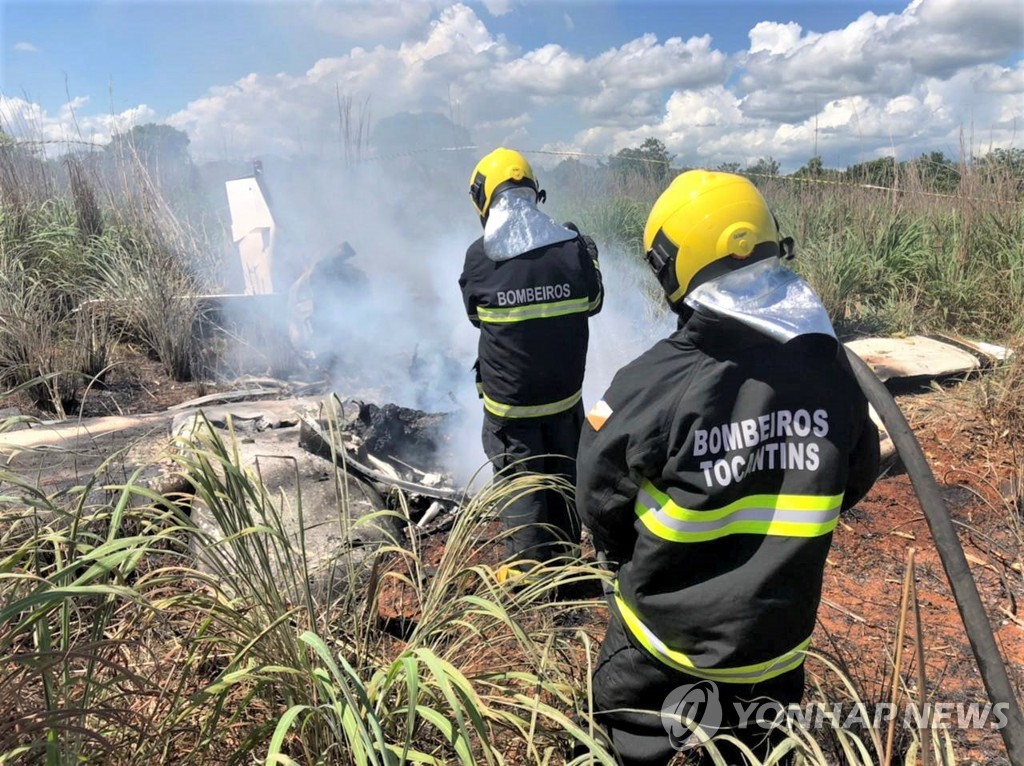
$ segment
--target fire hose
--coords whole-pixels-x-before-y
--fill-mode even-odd
[[[911,428],[893,397],[867,364],[851,351],[845,349],[857,382],[884,424],[906,469],[924,514],[969,639],[984,686],[993,705],[1005,705],[1006,721],[1000,732],[1012,766],[1024,766],[1024,718],[978,592],[976,584],[937,483]]]

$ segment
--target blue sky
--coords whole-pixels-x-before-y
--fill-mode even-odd
[[[86,93],[117,110],[143,102],[162,112],[175,112],[213,85],[231,82],[253,72],[266,75],[282,72],[301,74],[317,59],[336,55],[343,49],[336,35],[294,14],[298,2],[195,2],[161,0],[125,2],[95,2],[91,0],[4,0],[0,5],[3,48],[0,89],[10,95],[27,95],[51,111],[67,102],[66,83],[73,94]],[[760,20],[795,21],[808,30],[820,31],[842,27],[867,10],[883,13],[902,10],[904,2],[741,2],[730,0],[712,3],[692,2],[532,2],[521,12],[494,17],[488,27],[530,48],[558,42],[589,56],[651,31],[661,38],[708,34],[725,50],[739,50],[747,44],[747,31]],[[13,50],[18,42],[29,42],[37,52]],[[566,29],[565,14],[572,18],[574,29]],[[401,41],[394,36],[379,38],[383,43]]]
[[[337,94],[368,104],[373,120],[401,111],[436,111],[457,117],[480,143],[504,142],[555,150],[607,153],[655,135],[686,160],[749,161],[768,154],[798,165],[816,146],[829,164],[935,149],[956,153],[965,126],[981,146],[1019,145],[1023,127],[1022,10],[1012,0],[917,0],[902,2],[584,2],[501,0],[456,4],[433,0],[375,3],[2,1],[0,5],[0,114],[9,132],[41,132],[52,141],[72,135],[99,142],[135,121],[166,121],[189,132],[196,156],[207,158],[269,152],[300,153],[321,150],[337,128]]]

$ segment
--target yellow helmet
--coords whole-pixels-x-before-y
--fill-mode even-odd
[[[727,272],[782,253],[777,223],[760,193],[748,178],[730,173],[693,170],[679,174],[653,205],[644,232],[644,245],[647,261],[656,274],[672,305],[676,304],[697,286]]]
[[[532,168],[524,156],[515,150],[499,147],[480,160],[470,178],[470,196],[482,222],[486,221],[493,198],[496,193],[510,187],[525,187],[533,189],[541,202],[545,199],[545,194],[539,188]]]

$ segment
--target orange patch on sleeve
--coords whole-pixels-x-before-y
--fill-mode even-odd
[[[613,411],[605,401],[601,400],[595,404],[587,415],[587,420],[595,431],[599,431],[604,425],[613,413]]]

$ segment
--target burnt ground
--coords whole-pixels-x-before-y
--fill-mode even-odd
[[[915,548],[918,599],[920,603],[927,686],[932,700],[947,702],[984,702],[986,697],[960,617],[925,520],[908,477],[899,473],[881,478],[866,498],[840,523],[830,560],[815,646],[843,662],[868,699],[884,699],[883,689],[891,667],[908,548]],[[1022,573],[1024,526],[1024,488],[1021,483],[1024,454],[1001,423],[987,421],[971,404],[971,383],[960,388],[898,399],[922,446],[945,497],[1000,648],[1019,693],[1024,687],[1024,577]],[[986,765],[1006,757],[997,733],[966,730],[955,734],[960,757]],[[905,645],[904,676],[916,691],[916,669],[910,625]]]
[[[916,548],[917,587],[922,618],[928,691],[933,702],[983,702],[986,698],[964,630],[922,512],[907,476],[896,469],[880,479],[866,498],[840,521],[826,575],[824,598],[812,649],[841,664],[867,702],[886,701],[908,548]],[[1024,490],[1024,446],[1019,435],[980,414],[970,383],[959,387],[898,398],[944,492],[999,645],[1018,691],[1024,689]],[[245,387],[240,384],[179,383],[168,380],[159,364],[140,352],[128,352],[112,370],[104,387],[90,391],[81,412],[85,416],[153,412],[212,392]],[[1006,763],[999,735],[991,731],[953,731],[958,763]],[[380,617],[400,634],[404,620],[416,618],[415,606],[400,589],[380,594]],[[907,629],[903,675],[916,697],[914,635],[912,623]],[[604,609],[573,617],[598,638],[603,630]],[[0,407],[17,407],[23,414],[52,418],[17,396],[0,401]],[[443,536],[432,536],[424,552],[428,565],[437,561],[443,547]],[[835,681],[816,661],[808,665],[835,694]]]

